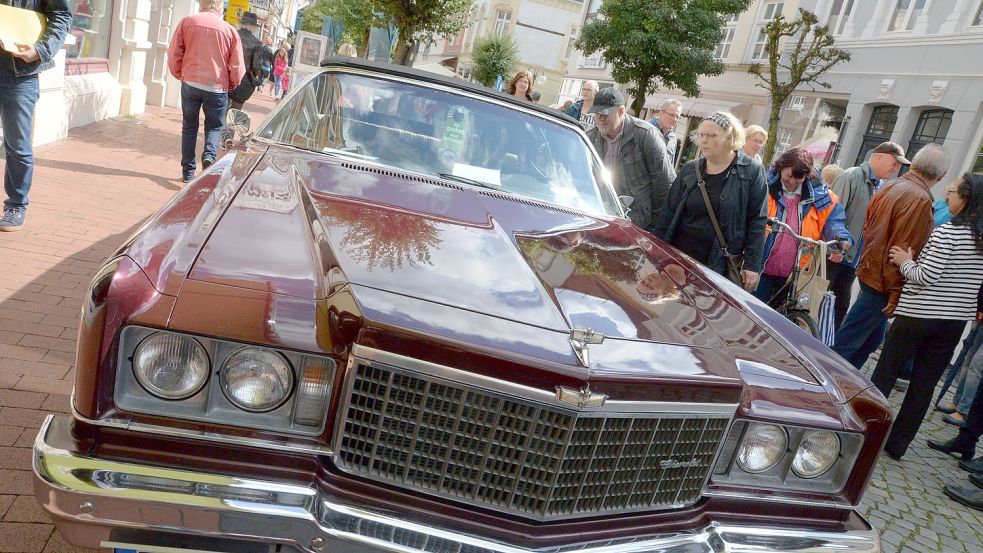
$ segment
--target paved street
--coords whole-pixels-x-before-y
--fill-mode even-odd
[[[74,375],[74,351],[80,298],[99,263],[149,215],[180,190],[179,145],[180,114],[177,110],[148,107],[147,113],[136,118],[119,118],[72,130],[68,139],[39,148],[27,231],[0,236],[0,415],[0,553],[63,553],[85,551],[67,545],[34,502],[30,470],[31,444],[45,413],[66,412]],[[967,480],[955,460],[926,449],[926,437],[947,438],[956,431],[933,412],[903,463],[881,460],[861,510],[884,533],[885,551],[956,551],[977,552],[983,550],[983,513],[962,509],[940,492],[944,483]],[[273,104],[267,98],[246,105],[255,116],[267,113]],[[896,393],[891,402],[898,408],[902,395]]]

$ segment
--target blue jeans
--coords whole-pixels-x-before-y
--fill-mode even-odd
[[[282,89],[282,76],[274,76],[274,96],[278,98],[280,97]]]
[[[182,137],[182,154],[181,165],[185,176],[193,175],[196,169],[195,155],[200,111],[204,111],[205,117],[204,126],[205,136],[202,160],[208,159],[214,161],[217,156],[219,142],[228,103],[228,95],[224,92],[210,92],[182,83],[182,108],[183,114]]]
[[[32,183],[34,164],[32,141],[32,131],[35,106],[39,96],[38,74],[16,78],[8,72],[0,75],[0,125],[3,129],[3,139],[6,158],[5,165],[4,186],[6,197],[4,206],[26,206],[28,202],[28,194]]]
[[[770,304],[770,301],[775,294],[783,289],[788,280],[788,277],[780,277],[769,275],[761,274],[757,288],[752,294],[758,299],[767,304]],[[784,290],[783,297],[783,301],[778,303],[783,303],[785,295],[787,295],[787,289]]]
[[[965,347],[962,353],[964,360],[961,364],[960,382],[954,397],[954,402],[957,406],[957,411],[965,415],[968,414],[980,384],[983,367],[983,348],[980,347],[980,343],[983,339],[982,333],[976,332],[975,338],[968,356]]]
[[[847,314],[835,337],[835,344],[832,349],[859,370],[867,360],[870,354],[878,348],[883,340],[887,326],[888,318],[883,312],[888,302],[889,297],[860,282],[860,293]]]
[[[974,323],[967,337],[963,342],[960,353],[950,367],[943,386],[936,400],[937,403],[940,402],[956,378],[961,378],[960,372],[969,351],[971,350],[975,352],[979,344],[979,341],[983,341],[983,326],[979,323]],[[962,391],[961,386],[956,392],[955,396],[958,397]]]

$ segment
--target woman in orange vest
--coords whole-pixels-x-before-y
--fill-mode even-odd
[[[853,238],[845,226],[845,212],[835,195],[823,184],[818,172],[814,168],[813,156],[803,148],[793,148],[788,150],[775,161],[766,178],[768,187],[768,216],[786,223],[800,235],[815,240],[841,240],[847,250],[853,243]],[[765,261],[759,285],[754,294],[758,299],[767,302],[780,295],[794,267],[798,244],[796,240],[786,233],[774,233],[767,228],[763,253]],[[799,266],[806,267],[811,262],[811,255],[804,255]],[[836,252],[829,257],[835,261],[842,257],[842,253]]]

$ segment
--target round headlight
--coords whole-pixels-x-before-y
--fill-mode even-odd
[[[775,466],[784,456],[788,443],[788,438],[784,429],[777,425],[765,424],[752,424],[746,431],[737,455],[737,462],[740,468],[749,473],[758,473],[766,471]]]
[[[245,410],[255,412],[269,411],[279,406],[288,398],[293,385],[294,375],[286,359],[277,353],[265,349],[246,347],[237,351],[226,359],[220,371],[220,379],[223,392],[232,403]]]
[[[171,333],[159,332],[146,337],[136,348],[132,361],[133,371],[138,382],[149,393],[160,398],[173,400],[184,399],[193,395],[199,391],[207,380],[209,372],[209,360],[203,346],[191,337]]]
[[[840,439],[834,432],[826,431],[811,431],[804,436],[795,455],[792,465],[793,472],[798,476],[804,478],[814,478],[823,474],[831,468],[839,456],[840,450]]]

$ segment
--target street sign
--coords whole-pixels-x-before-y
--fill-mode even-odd
[[[225,20],[234,27],[238,27],[239,21],[243,14],[249,10],[250,4],[250,0],[228,0],[228,8],[227,8]]]

